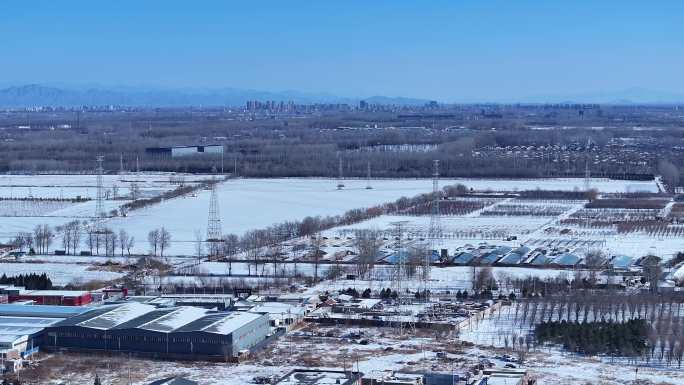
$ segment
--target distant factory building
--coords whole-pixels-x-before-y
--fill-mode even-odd
[[[195,146],[183,146],[145,148],[145,153],[150,156],[169,157],[173,158],[200,155],[219,155],[223,153],[224,149],[223,145],[199,145]]]
[[[0,307],[0,372],[11,372],[21,369],[24,359],[38,351],[40,342],[45,328],[60,322],[67,318],[84,312],[86,308],[69,306],[17,305],[3,303]]]
[[[94,350],[116,352],[127,352],[156,357],[233,360],[266,342],[270,332],[269,319],[268,315],[243,312],[217,312],[202,308],[184,306],[180,307],[160,308],[152,305],[132,302],[121,305],[104,306],[65,320],[47,328],[45,332],[41,347],[50,350],[64,349],[79,351]]]
[[[9,303],[25,301],[31,301],[36,304],[41,305],[52,305],[81,306],[86,305],[92,302],[92,297],[90,293],[86,291],[58,290],[27,290],[23,287],[7,285],[0,285],[0,296],[6,296]]]
[[[278,385],[326,385],[330,384],[347,385],[361,385],[362,373],[343,370],[330,370],[308,369],[294,369],[281,378],[275,383]]]

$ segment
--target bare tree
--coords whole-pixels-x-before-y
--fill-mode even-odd
[[[314,274],[313,278],[314,282],[318,282],[318,274],[321,258],[322,260],[323,252],[322,248],[323,242],[323,238],[321,232],[317,232],[311,236],[310,240],[310,244],[312,252],[312,258],[314,266]]]
[[[159,246],[160,238],[160,234],[161,236],[159,229],[154,229],[149,232],[148,235],[147,239],[154,256],[158,255],[157,254],[157,250]]]
[[[130,196],[132,200],[136,200],[139,199],[141,194],[139,193],[141,192],[140,188],[137,183],[131,183],[130,188],[129,186]]]
[[[592,285],[597,283],[597,277],[598,269],[605,264],[606,260],[603,251],[599,249],[592,249],[587,252],[584,259],[584,263],[589,270],[589,279]]]
[[[226,256],[228,264],[228,274],[232,276],[232,263],[235,257],[239,250],[240,241],[238,236],[234,234],[229,234],[224,236],[224,240],[223,244],[224,248],[224,255]]]
[[[162,227],[159,231],[159,238],[160,256],[164,257],[163,256],[164,250],[170,247],[171,239],[171,235],[169,231],[164,228],[166,227]]]
[[[118,238],[116,233],[110,229],[107,229],[104,235],[105,237],[105,254],[108,256],[114,256],[116,251],[117,241]]]
[[[127,256],[128,255],[130,258],[131,254],[131,250],[133,247],[135,243],[135,238],[132,236],[130,236],[126,245]]]
[[[120,229],[119,232],[118,236],[118,240],[119,244],[121,257],[123,257],[127,246],[129,241],[129,236],[125,229]]]
[[[203,232],[199,229],[195,229],[194,233],[195,239],[195,250],[198,261],[200,260],[203,252],[203,245],[204,239]]]
[[[357,275],[362,278],[370,274],[370,273],[373,268],[379,253],[382,244],[379,232],[372,230],[360,230],[355,232],[355,244],[357,251]]]
[[[672,162],[663,159],[659,161],[658,166],[658,171],[661,175],[664,181],[668,186],[670,190],[674,191],[674,188],[678,186],[680,177],[679,171],[677,167]]]

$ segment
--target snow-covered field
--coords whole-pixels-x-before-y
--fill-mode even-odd
[[[105,281],[120,278],[123,274],[114,272],[94,270],[90,265],[86,264],[54,263],[0,263],[0,275],[5,274],[8,276],[14,276],[22,274],[29,274],[34,273],[39,274],[46,273],[52,281],[54,285],[62,286],[71,283],[83,283],[95,280],[101,280]]]
[[[428,179],[371,180],[372,189],[366,189],[366,180],[345,180],[345,189],[336,190],[337,181],[329,179],[293,179],[241,179],[225,181],[218,186],[220,212],[224,233],[242,234],[251,229],[263,228],[287,220],[300,220],[307,216],[339,215],[350,209],[367,207],[395,200],[403,196],[409,197],[432,191],[432,181]],[[112,218],[106,225],[115,230],[124,229],[136,239],[134,251],[140,253],[150,251],[146,239],[150,230],[164,226],[172,234],[172,243],[167,255],[194,255],[196,232],[205,235],[210,192],[203,190],[193,195],[166,201],[148,208],[131,212],[127,218]],[[90,197],[95,195],[96,176],[89,175],[1,175],[0,180],[0,196],[17,196],[72,197],[78,195]],[[60,225],[74,219],[89,220],[94,214],[96,202],[91,201],[72,205],[35,216],[0,216],[0,238],[8,239],[20,231],[30,231],[38,224]],[[504,179],[445,179],[440,182],[441,186],[462,183],[477,190],[508,191],[531,189],[576,190],[584,187],[584,179],[551,179],[508,180]],[[444,219],[445,226],[461,231],[471,229],[481,232],[499,232],[511,228],[517,233],[526,233],[538,228],[543,220],[538,218],[472,218],[468,221],[453,217]],[[175,188],[170,179],[183,177],[186,183],[206,179],[207,175],[154,174],[126,175],[104,175],[104,184],[109,190],[116,184],[123,196],[132,182],[153,194]],[[657,191],[657,183],[595,179],[591,184],[604,192],[635,191]],[[106,200],[106,210],[113,209],[126,201]],[[421,226],[427,217],[414,219],[416,226]],[[387,218],[377,218],[378,226],[387,224]]]
[[[0,197],[9,198],[27,197],[32,196],[36,198],[57,198],[72,199],[78,196],[95,199],[96,195],[97,175],[0,175]],[[202,175],[167,173],[142,173],[140,174],[113,174],[103,175],[103,187],[111,192],[114,187],[118,188],[120,195],[127,195],[130,187],[134,182],[140,189],[143,196],[153,196],[176,187],[171,180],[183,179],[185,183],[194,183],[210,177]]]

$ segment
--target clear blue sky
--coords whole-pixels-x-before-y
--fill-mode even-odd
[[[398,95],[446,100],[475,99],[514,99],[520,97],[604,91],[641,87],[671,92],[684,92],[684,1],[595,1],[513,0],[489,1],[364,1],[360,0],[276,1],[156,1],[57,1],[5,0],[0,3],[0,84],[44,83],[97,84],[112,86],[209,87],[234,87],[277,91],[291,89],[310,92],[327,92],[343,96]]]

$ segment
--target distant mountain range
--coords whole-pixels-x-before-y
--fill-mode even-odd
[[[201,106],[243,106],[247,100],[268,101],[292,101],[296,103],[344,103],[356,106],[361,99],[373,104],[412,106],[423,105],[430,101],[426,99],[403,97],[372,96],[367,98],[339,96],[327,93],[310,93],[291,90],[276,92],[232,88],[204,89],[181,88],[175,89],[161,89],[138,87],[105,87],[101,86],[81,87],[71,87],[32,84],[17,86],[9,86],[0,89],[0,108],[17,108],[39,106],[58,106],[62,107],[115,105],[122,106],[162,107]],[[495,98],[469,98],[463,95],[458,98],[459,103],[488,102],[493,103],[587,103],[612,104],[684,104],[684,93],[663,92],[644,88],[630,88],[621,91],[521,97],[516,100]]]
[[[429,100],[403,97],[374,96],[367,98],[357,98],[341,97],[325,93],[308,93],[296,91],[273,92],[231,88],[213,89],[152,89],[130,88],[68,88],[32,84],[32,85],[12,86],[0,90],[0,107],[63,106],[61,107],[114,105],[125,106],[164,107],[197,106],[243,106],[247,100],[271,101],[292,101],[296,103],[344,103],[356,105],[361,99],[370,103],[404,105],[423,105]]]
[[[662,91],[638,87],[634,87],[617,91],[593,92],[563,95],[551,95],[530,97],[520,101],[536,103],[587,103],[610,104],[679,104],[684,103],[684,93],[678,93]]]

